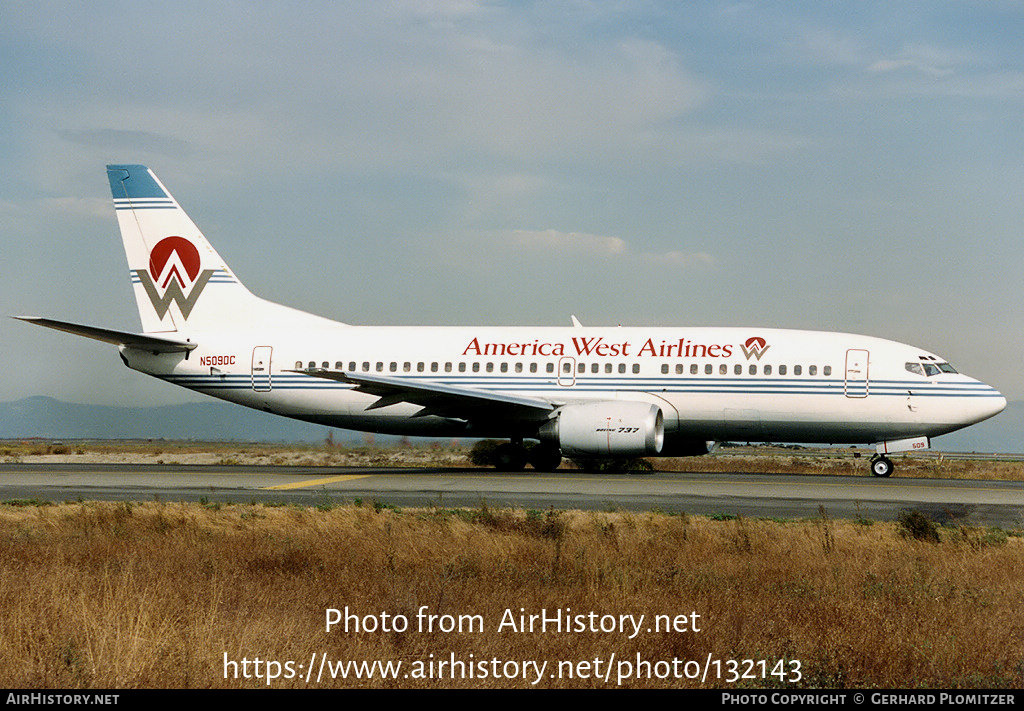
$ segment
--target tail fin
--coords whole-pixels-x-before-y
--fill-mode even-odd
[[[144,333],[194,330],[229,323],[251,312],[256,303],[266,303],[251,294],[240,282],[185,212],[151,171],[143,165],[107,165],[107,172]]]

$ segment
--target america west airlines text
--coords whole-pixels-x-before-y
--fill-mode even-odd
[[[622,357],[729,358],[733,353],[733,344],[700,344],[681,337],[674,343],[649,338],[638,347],[629,341],[617,342],[608,342],[602,337],[572,337],[569,344],[535,341],[531,342],[512,342],[482,343],[475,336],[462,352],[462,356],[564,356],[568,354],[577,356]]]

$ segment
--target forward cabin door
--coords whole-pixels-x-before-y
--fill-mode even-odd
[[[271,365],[272,347],[268,346],[259,346],[254,348],[252,358],[251,376],[252,380],[252,390],[259,392],[268,392],[272,390],[271,373]]]
[[[868,371],[869,355],[868,350],[854,349],[848,349],[846,357],[845,382],[844,391],[847,398],[867,398],[869,390],[869,375]]]

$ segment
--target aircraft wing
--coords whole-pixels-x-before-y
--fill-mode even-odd
[[[561,404],[546,400],[500,393],[492,391],[372,374],[314,368],[288,371],[355,385],[355,390],[380,397],[367,410],[377,409],[401,402],[407,402],[424,407],[415,417],[433,415],[468,420],[493,418],[497,417],[535,420],[544,419]]]
[[[37,317],[26,317],[14,316],[19,320],[116,345],[120,345],[155,352],[186,352],[197,348],[198,343],[152,334],[141,334],[112,330]]]

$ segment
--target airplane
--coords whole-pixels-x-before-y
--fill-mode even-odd
[[[945,359],[926,350],[880,338],[843,333],[743,327],[584,327],[574,315],[568,327],[392,327],[348,325],[261,299],[246,288],[152,171],[141,165],[107,165],[107,173],[143,332],[133,333],[37,317],[14,318],[115,345],[125,366],[179,386],[270,413],[333,427],[398,435],[508,439],[494,453],[499,469],[554,471],[566,456],[584,464],[609,459],[707,454],[717,441],[874,444],[870,473],[887,478],[895,468],[888,454],[927,449],[932,438],[984,420],[1002,411],[1007,401],[995,388],[957,372]]]

